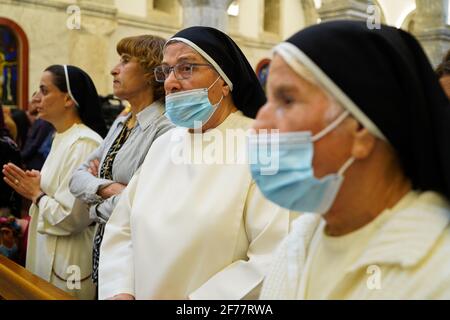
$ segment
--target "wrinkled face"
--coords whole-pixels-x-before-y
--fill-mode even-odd
[[[54,85],[53,80],[53,74],[48,71],[44,71],[41,78],[40,83],[39,92],[35,95],[34,99],[38,105],[37,109],[40,117],[41,118],[52,123],[61,118],[63,114],[67,112],[69,108],[73,108],[75,106],[68,94],[61,91]]]
[[[324,129],[344,111],[339,105],[330,102],[329,98],[321,88],[307,81],[292,70],[278,54],[272,61],[270,67],[267,86],[268,102],[259,110],[253,129],[277,129],[281,132],[310,131],[314,135]],[[336,173],[350,156],[349,152],[352,141],[352,135],[346,128],[348,118],[335,129],[314,143],[314,155],[313,164],[315,176],[319,178],[330,173]]]
[[[187,79],[177,80],[173,71],[169,74],[164,83],[166,95],[177,92],[202,88],[209,88],[219,76],[212,66],[194,66],[191,77]],[[177,64],[182,63],[207,64],[209,63],[198,53],[186,44],[177,42],[177,43],[170,44],[166,47],[162,64],[171,67]],[[214,86],[209,89],[208,96],[211,103],[214,104],[218,102],[221,98],[223,93],[222,89],[225,84],[221,77]]]
[[[151,88],[149,76],[145,72],[144,68],[140,64],[138,58],[126,54],[122,54],[119,63],[111,70],[111,74],[113,77],[113,91],[114,95],[121,99],[129,100],[145,92],[150,93]]]
[[[445,75],[439,79],[442,87],[443,87],[444,91],[449,99],[450,99],[450,75]]]

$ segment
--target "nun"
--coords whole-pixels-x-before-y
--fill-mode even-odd
[[[164,134],[153,143],[140,169],[124,191],[106,226],[101,249],[99,268],[99,299],[241,299],[258,297],[262,282],[274,250],[289,231],[289,212],[264,199],[251,178],[246,161],[240,161],[239,151],[246,151],[245,134],[258,110],[266,101],[264,93],[248,61],[233,40],[220,31],[207,27],[192,27],[180,31],[167,41],[161,66],[155,68],[155,79],[164,82],[166,97],[166,114],[177,127]],[[234,147],[225,146],[234,141]]]
[[[270,155],[279,157],[279,171],[272,175],[264,175],[264,164],[259,160],[250,165],[252,175],[262,193],[271,201],[287,209],[309,213],[302,215],[294,222],[290,233],[278,250],[262,289],[261,299],[450,299],[450,293],[450,105],[426,56],[415,38],[405,31],[383,25],[380,29],[368,30],[364,22],[334,21],[306,28],[275,47],[268,82],[268,101],[259,112],[253,128],[257,131],[249,140],[250,158],[256,159],[267,144],[278,142],[279,150]]]
[[[85,161],[73,174],[69,186],[73,195],[90,206],[90,215],[94,218],[98,225],[94,239],[93,254],[93,270],[92,279],[96,285],[98,278],[98,261],[100,245],[102,241],[104,228],[123,190],[143,161],[154,140],[174,126],[164,115],[164,91],[163,84],[155,81],[153,68],[161,64],[163,48],[166,40],[152,35],[139,35],[141,36],[126,37],[119,41],[116,48],[120,58],[119,63],[111,70],[111,74],[114,78],[113,85],[113,95],[130,103],[130,110],[126,116],[120,116],[116,119],[103,142]]]
[[[102,118],[100,104],[95,86],[88,74],[77,67],[68,65],[52,65],[43,72],[40,82],[40,89],[35,98],[38,103],[38,112],[40,118],[49,122],[54,126],[56,132],[52,143],[51,150],[40,172],[36,170],[24,171],[13,163],[3,167],[4,180],[17,192],[32,202],[29,213],[31,217],[29,228],[26,261],[26,269],[79,299],[95,299],[95,288],[91,281],[92,265],[91,253],[94,230],[87,206],[76,200],[69,190],[69,181],[73,171],[81,165],[90,153],[99,146],[106,131],[106,126]]]

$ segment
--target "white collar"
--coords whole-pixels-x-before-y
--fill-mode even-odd
[[[386,264],[399,265],[404,268],[413,267],[419,263],[429,252],[448,225],[450,218],[450,208],[449,204],[444,197],[435,192],[426,192],[420,193],[412,191],[404,197],[401,201],[407,199],[410,204],[396,212],[382,224],[359,259],[350,267],[349,272],[352,272],[369,265],[381,265]],[[382,214],[389,214],[389,212],[385,212]]]

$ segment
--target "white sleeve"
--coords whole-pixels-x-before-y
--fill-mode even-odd
[[[62,164],[64,167],[61,174],[57,179],[58,186],[54,194],[42,197],[39,203],[38,225],[37,230],[39,233],[59,236],[67,236],[81,231],[91,224],[93,220],[89,216],[88,206],[74,197],[69,190],[69,182],[73,172],[99,144],[93,140],[79,139],[68,150],[68,156]]]
[[[289,211],[281,208],[270,202],[264,198],[254,183],[252,183],[247,197],[244,217],[245,229],[249,243],[247,254],[248,260],[239,260],[234,262],[212,277],[204,284],[189,295],[189,299],[224,299],[228,300],[249,299],[255,299],[258,297],[262,282],[269,266],[270,265],[273,253],[289,231],[290,217]]]
[[[139,169],[134,175],[127,187],[122,192],[120,198],[106,225],[100,250],[99,269],[99,283],[98,285],[99,299],[107,299],[119,294],[129,294],[135,296],[134,287],[134,265],[133,248],[131,235],[130,218],[131,210],[139,178]]]

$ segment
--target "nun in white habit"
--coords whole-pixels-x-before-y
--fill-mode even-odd
[[[36,96],[39,103],[39,117],[51,123],[55,128],[56,132],[52,142],[51,150],[40,172],[35,170],[25,171],[13,164],[4,165],[3,172],[5,181],[24,197],[32,201],[29,213],[31,219],[29,227],[26,257],[26,269],[79,299],[91,300],[95,298],[95,288],[91,281],[92,265],[91,256],[94,230],[87,206],[76,200],[69,190],[69,181],[72,173],[101,142],[106,132],[106,127],[102,117],[100,104],[95,86],[89,75],[78,67],[69,65],[52,65],[45,69],[40,80],[40,89]]]
[[[293,223],[292,230],[275,255],[273,265],[264,282],[260,299],[364,300],[371,299],[450,299],[450,169],[450,104],[420,44],[412,35],[400,29],[381,24],[380,29],[369,30],[364,21],[331,21],[303,29],[275,47],[268,80],[268,103],[260,109],[254,125],[255,130],[280,129],[276,136],[280,158],[278,174],[261,176],[263,166],[257,162],[251,165],[252,174],[261,192],[270,200],[289,210],[307,212]],[[249,140],[250,158],[259,152],[268,136],[253,135]],[[282,99],[288,93],[289,99]]]
[[[264,93],[248,61],[232,39],[218,30],[207,27],[192,27],[179,32],[165,44],[163,64],[155,69],[156,80],[165,82],[167,116],[177,127],[157,139],[148,153],[140,170],[130,182],[106,226],[99,263],[99,299],[233,299],[256,298],[273,252],[288,232],[292,214],[264,199],[253,182],[246,161],[238,161],[238,153],[246,149],[245,132],[250,128],[257,111],[265,101]],[[236,143],[230,149],[231,139]]]

